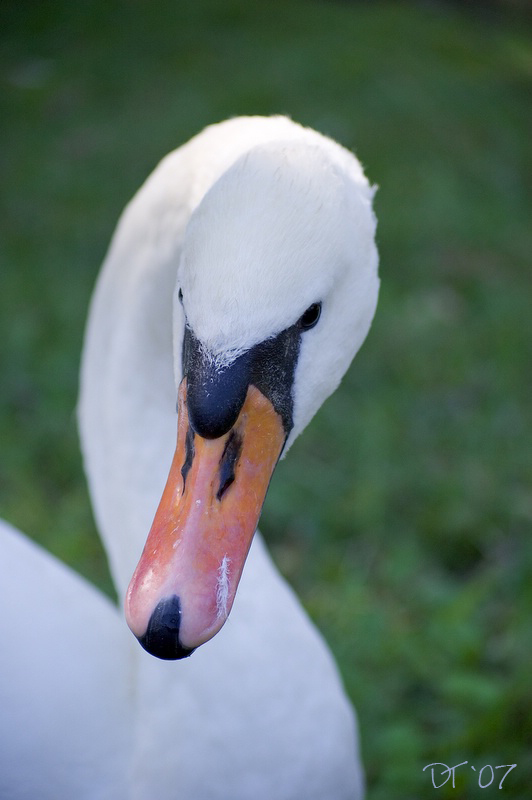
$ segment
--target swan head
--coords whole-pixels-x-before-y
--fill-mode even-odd
[[[256,146],[233,163],[213,184],[191,215],[185,235],[174,299],[174,344],[176,381],[178,388],[178,443],[168,482],[145,549],[126,596],[126,614],[129,625],[148,651],[165,658],[180,658],[215,635],[228,616],[275,464],[340,381],[368,331],[375,311],[379,287],[371,188],[354,157],[322,136],[319,141],[274,142]]]
[[[294,418],[287,445],[301,432],[329,394],[334,391],[366,335],[374,314],[378,295],[377,254],[374,240],[376,223],[371,204],[373,192],[363,175],[350,173],[319,145],[290,142],[283,144],[277,142],[257,147],[238,160],[212,187],[189,220],[179,272],[175,309],[175,374],[180,377],[184,318],[208,354],[222,370],[239,355],[296,324],[315,303],[321,306],[320,319],[314,327],[303,328],[293,388]]]

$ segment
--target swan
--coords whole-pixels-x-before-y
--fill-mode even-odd
[[[95,514],[119,597],[124,599],[129,632],[118,609],[90,585],[6,523],[0,523],[0,633],[0,796],[7,800],[189,798],[196,800],[323,800],[355,800],[364,794],[356,721],[329,650],[273,564],[256,526],[273,468],[338,383],[367,334],[375,311],[379,283],[372,190],[357,159],[337,143],[284,117],[242,117],[210,126],[163,160],[127,206],[119,223],[93,293],[83,348],[78,415],[83,458]]]

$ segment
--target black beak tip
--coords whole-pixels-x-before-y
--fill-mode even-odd
[[[181,608],[179,596],[174,595],[159,602],[152,614],[145,635],[137,637],[140,644],[147,652],[156,657],[165,660],[178,660],[188,657],[194,652],[194,648],[188,648],[183,646],[180,641],[179,636],[181,617]]]

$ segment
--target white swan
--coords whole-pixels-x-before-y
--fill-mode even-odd
[[[79,418],[83,453],[95,512],[119,595],[125,597],[129,625],[146,649],[164,658],[182,657],[215,634],[227,618],[274,463],[337,385],[367,332],[376,306],[378,287],[372,192],[356,159],[337,144],[284,118],[238,118],[209,128],[163,160],[126,209],[119,224],[93,298],[83,356]],[[179,664],[154,659],[140,648],[111,604],[86,583],[4,524],[0,541],[0,709],[0,797],[12,800],[173,798],[255,800],[353,800],[363,794],[355,720],[329,652],[255,535],[228,622],[213,640]],[[135,571],[172,459],[177,384],[180,389],[180,430],[174,464],[139,566]]]

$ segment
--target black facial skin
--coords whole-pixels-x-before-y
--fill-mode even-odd
[[[217,438],[230,431],[237,419],[246,397],[248,387],[253,384],[269,399],[277,413],[281,416],[287,438],[293,426],[293,381],[299,354],[302,334],[317,324],[321,313],[321,302],[310,306],[296,323],[273,337],[259,343],[238,357],[227,367],[220,369],[206,352],[190,327],[186,325],[183,344],[183,373],[187,380],[187,402],[190,424],[195,432],[207,439]]]

